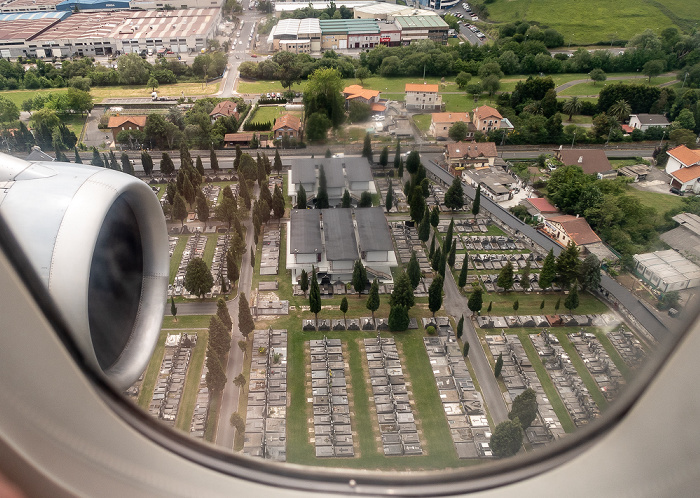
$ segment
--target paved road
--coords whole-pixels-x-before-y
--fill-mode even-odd
[[[472,322],[469,318],[471,313],[467,306],[467,299],[462,296],[451,272],[447,271],[444,286],[445,295],[444,302],[444,310],[458,321],[461,315],[465,314],[463,338],[470,343],[469,357],[490,414],[495,425],[507,420],[508,411],[496,379],[475,330]]]
[[[664,315],[658,315],[649,308],[628,290],[604,274],[601,283],[601,287],[608,297],[624,306],[639,324],[645,328],[657,341],[662,341],[668,337],[679,332],[683,324],[679,321],[674,321]],[[552,249],[555,255],[559,254],[563,248],[530,226],[522,222],[500,206],[485,196],[481,196],[481,207],[516,232],[520,232],[546,250]],[[431,161],[425,161],[424,164],[427,170],[446,185],[450,185],[454,177]],[[463,184],[465,194],[472,200],[476,191],[470,186]]]
[[[242,372],[243,362],[243,353],[237,344],[243,338],[238,325],[238,318],[239,296],[227,303],[232,322],[232,332],[231,347],[226,368],[227,381],[223,394],[219,414],[215,443],[232,451],[233,449],[235,430],[230,424],[230,415],[238,410],[240,389],[231,381]],[[252,281],[253,269],[251,265],[249,248],[253,243],[253,223],[249,220],[244,223],[247,231],[246,238],[246,248],[242,258],[239,281],[239,293],[244,292],[249,301]]]

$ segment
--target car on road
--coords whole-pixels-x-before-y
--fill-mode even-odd
[[[255,54],[251,54],[252,59],[253,58],[257,58],[258,56]]]

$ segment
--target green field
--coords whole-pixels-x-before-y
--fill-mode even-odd
[[[413,116],[413,120],[418,128],[423,134],[428,133],[432,120],[432,114],[418,114]]]
[[[266,123],[268,122],[273,124],[276,118],[280,116],[285,110],[283,106],[267,106],[263,107],[258,107],[254,117],[251,119],[251,123]]]
[[[627,84],[641,84],[655,86],[675,80],[676,76],[661,76],[652,78],[651,83],[648,82],[648,78],[633,78],[621,80],[615,80],[604,83],[595,83],[591,81],[574,85],[559,92],[558,95],[563,96],[589,96],[598,95],[601,90],[608,84],[616,84],[620,83]]]
[[[498,0],[487,5],[489,13],[488,19],[497,23],[516,22],[522,20],[539,23],[542,27],[547,26],[555,29],[564,35],[566,44],[570,42],[576,45],[594,44],[599,42],[610,43],[612,39],[619,40],[627,40],[646,29],[658,30],[659,34],[664,29],[675,25],[683,30],[688,31],[700,20],[700,11],[695,3],[678,0],[622,0],[615,2],[613,9],[608,0],[590,0],[583,5],[578,2],[564,2],[557,0]]]
[[[676,195],[640,190],[630,186],[626,193],[638,199],[643,205],[654,208],[661,216],[668,211],[683,207],[682,197]]]

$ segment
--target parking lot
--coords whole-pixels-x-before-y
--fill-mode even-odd
[[[471,8],[468,3],[464,3],[460,4],[457,4],[446,12],[460,20],[460,32],[472,45],[482,45],[486,40],[485,34],[481,32],[479,28],[470,23],[480,20],[471,10]]]

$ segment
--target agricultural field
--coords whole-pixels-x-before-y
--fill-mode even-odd
[[[661,0],[653,1],[619,0],[612,9],[610,2],[603,0],[589,0],[583,9],[578,1],[541,0],[536,2],[529,0],[497,0],[487,6],[489,13],[488,19],[499,24],[524,20],[553,28],[564,35],[566,43],[570,42],[576,45],[588,45],[600,42],[609,44],[613,40],[628,40],[633,36],[647,29],[662,31],[667,28],[675,26],[688,32],[700,19],[700,12],[692,3],[679,0]]]

